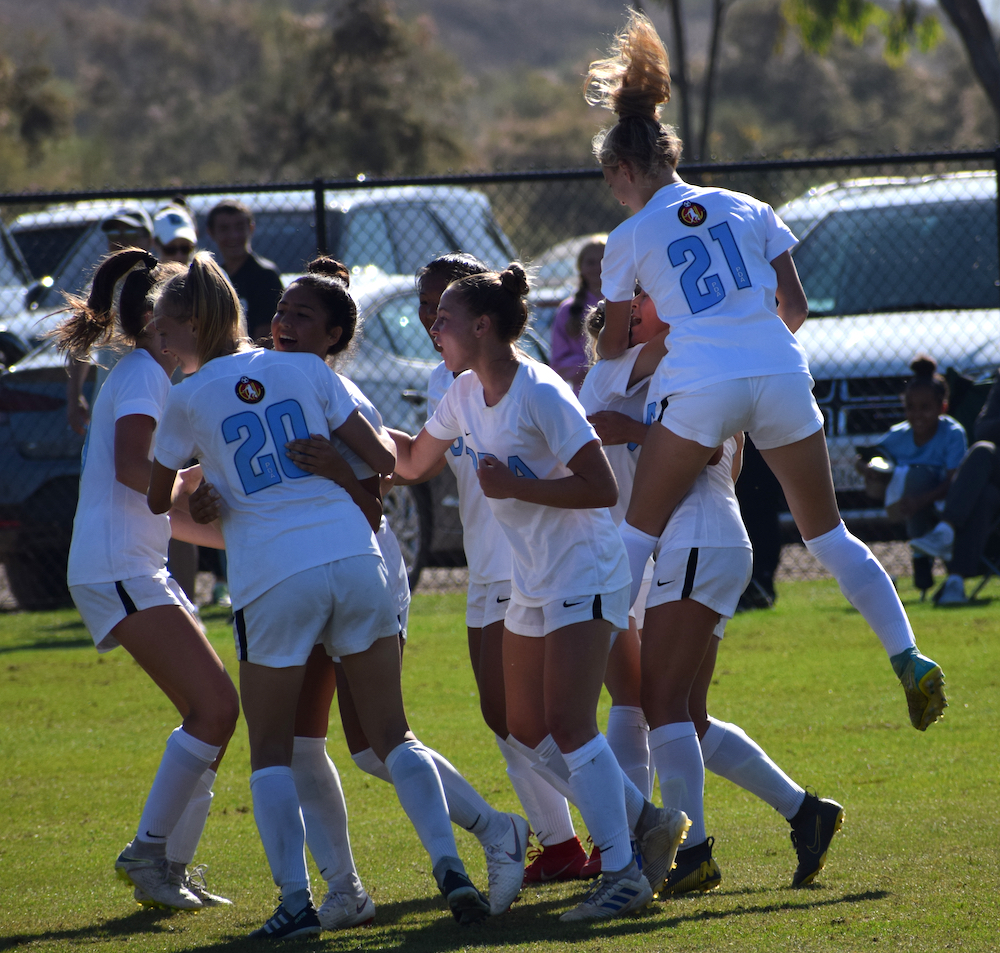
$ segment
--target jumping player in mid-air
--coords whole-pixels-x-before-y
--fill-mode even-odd
[[[676,174],[682,146],[671,128],[660,124],[657,109],[670,95],[669,63],[665,49],[649,20],[633,11],[609,58],[591,64],[589,100],[616,111],[618,122],[595,137],[594,148],[614,197],[636,213],[610,233],[601,270],[607,317],[598,347],[604,357],[617,357],[627,348],[630,305],[636,281],[652,297],[659,319],[671,326],[671,349],[650,382],[650,401],[656,404],[655,417],[637,467],[634,493],[621,532],[628,552],[635,594],[648,558],[673,511],[724,439],[746,430],[777,477],[808,551],[836,578],[844,594],[877,634],[903,687],[912,725],[922,731],[942,715],[946,703],[941,666],[917,652],[912,629],[891,580],[867,546],[848,532],[839,516],[821,414],[814,400],[806,355],[792,334],[807,316],[807,303],[789,252],[796,239],[767,205],[740,193],[688,185]]]

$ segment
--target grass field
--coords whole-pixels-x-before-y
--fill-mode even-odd
[[[583,883],[526,889],[510,914],[462,931],[452,921],[430,877],[429,862],[389,787],[355,770],[336,727],[328,747],[340,769],[351,815],[353,845],[361,876],[379,908],[374,926],[285,945],[281,949],[448,951],[466,949],[613,951],[755,951],[960,950],[966,953],[1000,949],[1000,824],[997,819],[1000,643],[1000,601],[943,611],[915,603],[913,590],[902,590],[922,648],[944,666],[951,703],[946,719],[922,735],[909,726],[903,697],[879,644],[829,581],[785,583],[777,608],[734,619],[721,650],[710,708],[717,717],[740,724],[798,782],[845,804],[846,821],[813,888],[788,890],[795,859],[785,821],[765,804],[713,775],[706,779],[706,821],[724,877],[721,888],[707,895],[659,903],[639,917],[590,926],[558,923],[558,915],[583,895]],[[179,719],[124,651],[99,657],[74,611],[0,616],[0,788],[5,817],[0,829],[0,949],[75,951],[261,949],[243,937],[271,914],[276,898],[251,811],[247,743],[242,721],[220,771],[213,808],[197,861],[210,864],[209,885],[235,900],[234,908],[171,915],[141,910],[112,872],[114,857],[131,836],[167,735]],[[465,648],[462,595],[417,595],[404,667],[404,692],[412,725],[423,741],[445,753],[498,808],[516,808],[499,755],[481,720]],[[223,612],[206,610],[212,642],[235,675],[233,646]],[[473,837],[457,830],[458,845],[477,884],[486,886],[482,853]],[[315,891],[322,897],[323,885],[313,870]]]

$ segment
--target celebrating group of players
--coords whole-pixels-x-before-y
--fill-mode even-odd
[[[281,939],[370,922],[376,911],[354,864],[340,779],[324,748],[329,708],[336,688],[351,755],[360,768],[391,783],[430,858],[435,881],[460,924],[505,913],[525,882],[598,877],[591,891],[562,920],[618,917],[663,896],[713,888],[721,879],[701,806],[705,767],[754,792],[789,819],[798,860],[793,885],[812,882],[844,817],[841,805],[806,793],[738,727],[708,717],[707,696],[719,643],[751,573],[751,550],[733,491],[746,431],[778,478],[803,540],[878,635],[903,686],[913,727],[924,730],[945,708],[941,667],[920,654],[891,580],[867,547],[847,532],[837,510],[823,429],[806,359],[793,334],[806,316],[806,302],[789,253],[796,239],[769,207],[743,194],[685,184],[676,173],[682,144],[657,115],[670,93],[666,52],[647,19],[633,13],[608,58],[591,65],[590,98],[616,111],[619,120],[594,140],[612,194],[635,213],[608,237],[602,271],[603,302],[588,319],[597,357],[578,397],[555,372],[521,354],[516,344],[527,322],[528,277],[517,262],[497,274],[467,254],[442,255],[418,274],[421,317],[443,359],[430,378],[428,421],[417,436],[388,430],[366,396],[332,368],[355,334],[357,314],[343,265],[321,258],[285,290],[271,324],[272,348],[250,346],[233,286],[211,257],[200,252],[186,269],[137,250],[119,251],[101,264],[90,296],[62,326],[61,344],[76,356],[114,337],[130,345],[99,393],[88,434],[69,570],[70,591],[100,652],[124,645],[177,707],[184,721],[170,736],[136,831],[114,865],[142,903],[190,910],[223,902],[190,865],[207,818],[215,772],[237,720],[237,692],[164,565],[169,536],[227,549],[242,703],[249,733],[254,814],[281,903],[254,936]],[[485,717],[527,818],[493,809],[444,757],[421,744],[408,729],[399,682],[409,594],[400,552],[379,502],[386,478],[417,483],[447,464],[457,477],[469,572],[467,638]],[[486,853],[487,897],[470,881],[456,849],[452,822],[476,835]],[[304,857],[307,844],[328,885],[326,900],[314,907]],[[614,700],[607,737],[598,730],[595,709],[605,680]],[[595,846],[588,857],[573,828],[567,802],[576,804]],[[662,808],[651,802],[654,775],[659,777]],[[189,376],[172,388],[168,377],[177,368]],[[531,831],[541,850],[525,857]]]

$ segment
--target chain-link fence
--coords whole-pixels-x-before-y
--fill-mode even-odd
[[[823,409],[839,501],[851,529],[870,541],[904,538],[853,467],[857,446],[874,446],[889,427],[903,419],[901,393],[914,355],[927,352],[952,379],[951,410],[969,429],[1000,359],[1000,267],[998,263],[997,172],[1000,152],[687,166],[679,170],[687,181],[745,191],[772,204],[801,240],[794,257],[810,303],[810,317],[798,335],[810,357],[817,399]],[[545,360],[556,305],[576,290],[578,237],[613,229],[625,215],[596,170],[364,182],[326,182],[186,189],[184,198],[197,227],[198,244],[227,263],[256,333],[264,333],[274,303],[239,263],[244,237],[208,224],[209,212],[221,202],[240,203],[253,213],[252,249],[287,280],[319,252],[347,263],[363,320],[358,341],[340,369],[355,380],[391,425],[416,433],[425,416],[427,378],[438,359],[418,319],[414,272],[437,254],[462,249],[498,267],[516,256],[534,264],[533,327],[526,349]],[[37,608],[66,602],[65,567],[76,497],[83,437],[68,426],[66,366],[50,345],[33,350],[57,321],[63,292],[82,292],[111,239],[135,241],[134,220],[154,215],[176,198],[174,190],[1,196],[0,359],[11,368],[0,376],[0,547],[7,583],[0,606]],[[396,488],[386,507],[421,588],[462,588],[466,578],[454,479],[446,472],[426,485]],[[740,489],[760,558],[786,577],[813,573],[777,492],[749,468]],[[884,554],[897,574],[908,571],[907,551],[887,541]],[[83,400],[93,400],[97,369],[83,382]],[[102,222],[122,218],[113,234],[102,230]],[[169,229],[160,231],[161,249],[172,244]],[[212,589],[202,575],[201,598]]]

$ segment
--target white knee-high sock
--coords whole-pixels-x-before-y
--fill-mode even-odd
[[[213,796],[212,789],[217,773],[209,767],[201,775],[188,804],[169,837],[166,846],[166,856],[169,861],[182,864],[186,866],[192,862],[206,824]]]
[[[626,706],[612,706],[609,713],[607,733],[607,742],[624,772],[647,799],[651,795],[650,754],[648,739],[649,728],[641,708]]]
[[[649,741],[658,774],[662,801],[663,805],[683,810],[691,822],[687,838],[691,846],[700,845],[706,838],[703,801],[704,791],[704,765],[695,727],[692,722],[666,724],[650,730]]]
[[[385,763],[389,771],[400,802],[416,831],[434,866],[443,858],[458,856],[443,788],[433,759],[427,749],[417,741],[405,741],[390,752]]]
[[[504,814],[492,808],[447,759],[432,749],[422,746],[434,761],[444,792],[451,821],[474,834],[484,845],[492,843],[504,835],[509,825]],[[352,756],[355,763],[369,774],[392,782],[385,766],[371,748]]]
[[[347,808],[338,772],[327,751],[325,738],[295,736],[291,767],[305,827],[307,845],[324,879],[330,887],[347,882],[353,887],[357,872],[350,844]]]
[[[309,883],[305,857],[305,832],[292,769],[286,766],[271,766],[252,772],[250,779],[254,815],[275,884],[279,887],[286,904],[290,895],[306,891],[308,896]],[[298,912],[289,908],[292,913]]]
[[[623,773],[603,735],[599,734],[578,749],[563,755],[571,772],[569,780],[582,816],[595,843],[601,850],[602,870],[613,873],[629,866],[633,859],[621,780]]]
[[[566,798],[552,787],[547,781],[535,772],[529,759],[505,740],[495,735],[497,744],[506,762],[508,776],[538,840],[543,847],[572,839],[576,835]]]
[[[383,762],[382,762],[371,748],[367,748],[362,751],[352,755],[352,759],[359,769],[372,776],[391,784],[392,780],[390,773]]]
[[[643,532],[630,524],[625,520],[619,526],[619,531],[627,552],[631,575],[631,584],[629,606],[634,605],[642,583],[642,579],[646,564],[653,552],[659,538]]]
[[[137,833],[138,840],[165,844],[188,805],[204,772],[215,760],[220,750],[219,746],[210,745],[195,738],[180,727],[171,732],[164,753],[143,809]]]
[[[842,521],[836,528],[821,536],[805,541],[806,548],[835,578],[848,601],[858,610],[880,639],[887,654],[891,657],[915,645],[912,629],[903,607],[888,575],[867,546],[847,531]]]
[[[710,718],[710,725],[701,742],[705,768],[729,780],[763,800],[787,819],[792,819],[801,806],[805,795],[804,789],[782,771],[752,739],[738,726]]]

